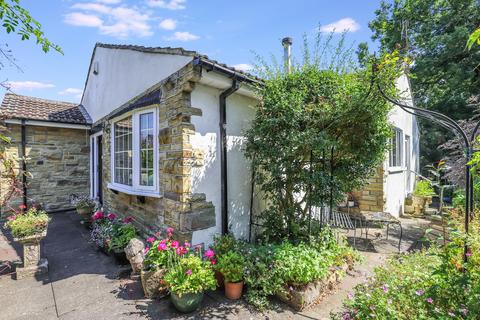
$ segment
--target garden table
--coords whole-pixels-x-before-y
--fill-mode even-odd
[[[400,221],[388,212],[359,212],[361,213],[356,215],[355,219],[359,219],[360,222],[364,224],[365,228],[366,239],[368,240],[368,231],[369,225],[375,224],[379,224],[384,225],[387,227],[386,239],[388,240],[390,225],[394,225],[399,227],[400,233],[398,245],[398,250],[400,253],[401,244],[403,233],[403,229]],[[363,233],[363,228],[362,231]]]

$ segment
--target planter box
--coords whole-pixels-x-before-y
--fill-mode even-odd
[[[40,259],[40,242],[47,234],[47,229],[41,233],[31,236],[18,238],[14,238],[14,241],[21,243],[23,246],[24,257],[23,260],[23,267],[16,268],[16,280],[20,279],[33,276],[44,274],[48,272],[48,263],[47,259]]]
[[[154,270],[147,270],[149,271],[142,270],[140,274],[141,278],[142,287],[146,298],[152,299],[155,298],[160,298],[164,297],[168,295],[168,290],[167,286],[163,283],[163,279],[168,270],[164,269],[156,269]]]
[[[349,264],[344,264],[344,265],[331,270],[325,279],[313,282],[303,286],[293,287],[286,286],[284,292],[276,294],[277,298],[284,302],[294,309],[300,311],[317,303],[323,296],[327,292],[335,287],[339,282],[343,273],[349,269]]]
[[[433,203],[432,202],[432,197],[422,197],[413,195],[412,198],[412,202],[413,210],[412,214],[416,216],[423,216],[425,213],[426,209],[428,209],[429,204]]]

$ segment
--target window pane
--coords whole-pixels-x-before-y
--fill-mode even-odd
[[[114,124],[114,171],[115,175],[114,178],[114,182],[121,184],[132,186],[132,143],[131,145],[132,137],[132,117],[128,117]]]
[[[153,144],[154,139],[153,120],[153,112],[148,113],[140,114],[140,180],[140,185],[147,186],[153,186],[154,182],[153,173],[154,175],[153,164],[154,147]]]

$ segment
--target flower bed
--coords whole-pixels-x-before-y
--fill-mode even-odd
[[[452,241],[444,247],[433,247],[429,249],[391,259],[386,265],[377,269],[374,278],[367,283],[359,285],[354,292],[344,304],[346,310],[335,318],[339,319],[396,319],[400,320],[415,319],[479,319],[480,309],[479,303],[480,299],[480,237],[477,232],[472,232],[469,237],[470,248],[467,253],[468,263],[463,263],[463,246],[465,235],[461,232],[461,228],[454,228],[451,233]],[[471,230],[478,230],[479,222],[472,223]]]

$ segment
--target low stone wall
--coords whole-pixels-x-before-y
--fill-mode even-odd
[[[89,192],[89,134],[87,130],[60,128],[28,125],[26,129],[26,146],[27,170],[30,175],[27,179],[27,196],[29,201],[34,201],[42,204],[45,210],[59,210],[72,208],[69,197],[72,193],[80,194]],[[19,160],[21,156],[21,125],[7,124],[8,134],[12,139],[11,144],[4,150],[11,159],[17,159],[17,167],[22,168]],[[3,195],[8,187],[6,180],[0,180],[0,191]],[[22,199],[15,199],[15,203],[20,204]]]

